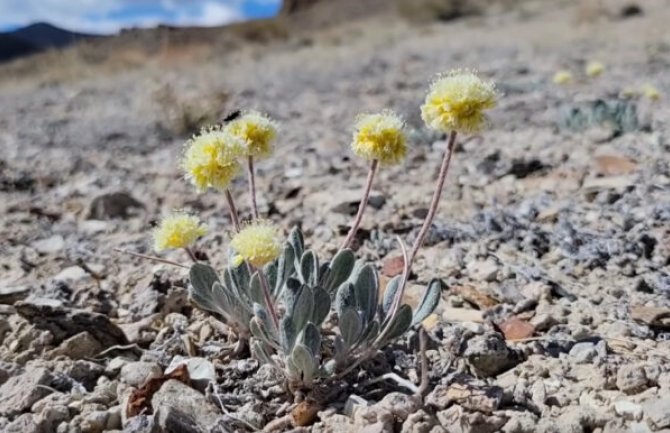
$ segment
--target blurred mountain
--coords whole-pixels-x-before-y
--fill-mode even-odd
[[[10,32],[0,33],[0,62],[9,60],[53,48],[63,48],[79,41],[96,37],[97,36],[69,31],[52,25],[47,23],[35,23]]]

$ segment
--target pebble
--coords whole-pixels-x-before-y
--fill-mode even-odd
[[[136,362],[131,362],[126,364],[121,367],[119,378],[123,383],[134,387],[138,387],[144,384],[150,378],[160,377],[163,372],[161,368],[158,364],[150,362],[143,362],[140,361]]]

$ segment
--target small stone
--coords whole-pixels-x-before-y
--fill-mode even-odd
[[[195,357],[191,358],[187,358],[180,356],[175,356],[168,367],[166,368],[165,373],[167,375],[181,365],[185,365],[188,371],[190,380],[195,388],[201,391],[204,391],[210,382],[216,382],[216,374],[214,366],[211,362],[204,358]]]
[[[121,368],[119,378],[120,381],[128,385],[135,387],[139,387],[145,383],[148,379],[159,377],[162,375],[162,370],[158,364],[150,362],[143,362],[139,361],[137,362],[131,362],[126,364]]]
[[[616,414],[628,420],[639,420],[642,418],[643,410],[641,405],[629,401],[621,400],[614,403],[614,409]]]
[[[90,205],[88,219],[105,220],[120,218],[125,220],[131,216],[131,211],[135,211],[144,208],[144,205],[127,193],[123,192],[115,192],[113,193],[103,194],[94,198]]]
[[[0,415],[5,416],[12,416],[18,414],[27,410],[36,402],[52,392],[50,386],[54,379],[50,371],[45,368],[34,368],[28,370],[22,374],[12,377],[3,384],[0,388]]]
[[[56,281],[59,281],[67,283],[74,283],[85,279],[90,277],[88,273],[82,268],[78,266],[71,266],[64,269],[52,278]]]
[[[80,426],[82,433],[101,433],[105,428],[107,423],[108,413],[105,411],[93,411],[86,414],[83,419]]]
[[[352,417],[357,408],[369,406],[369,402],[363,398],[355,394],[351,394],[346,400],[343,413],[348,417]]]
[[[670,428],[670,396],[666,395],[662,397],[647,401],[643,405],[643,410],[647,420],[651,425],[657,429]]]
[[[626,394],[636,394],[644,390],[648,387],[648,381],[646,377],[644,367],[633,365],[626,365],[621,366],[617,374],[617,378],[616,382],[617,388]]]
[[[393,392],[388,394],[379,402],[373,406],[389,412],[395,416],[398,420],[402,421],[406,420],[409,415],[415,412],[418,408],[418,403],[416,399],[408,395],[396,392]]]
[[[474,280],[490,282],[495,281],[499,270],[499,267],[497,263],[491,259],[488,259],[484,261],[473,261],[467,264],[466,268],[469,274]]]
[[[209,431],[216,423],[221,414],[218,408],[208,401],[205,396],[193,388],[188,386],[177,380],[168,380],[154,395],[151,402],[152,406],[155,410],[170,410],[172,408],[185,413],[192,417],[202,431]]]
[[[31,289],[27,286],[15,286],[11,287],[0,287],[0,304],[8,305],[12,305],[16,302],[25,299],[30,293]]]
[[[383,261],[382,270],[382,274],[390,278],[400,275],[403,271],[404,267],[404,258],[401,256],[395,256],[393,257],[388,257]]]
[[[109,376],[114,376],[118,375],[122,367],[128,363],[133,361],[123,357],[115,357],[108,363],[105,369],[105,373]]]
[[[105,430],[114,430],[122,428],[122,405],[117,405],[112,407],[107,410],[107,414],[108,414],[106,423]]]
[[[520,362],[519,355],[515,352],[508,348],[503,338],[499,334],[478,335],[467,341],[467,346],[463,354],[476,375],[483,377],[488,377],[495,376],[504,371],[512,368]]]
[[[498,433],[506,422],[505,418],[496,415],[488,416],[478,412],[465,412],[462,407],[455,405],[447,409],[437,413],[437,417],[443,427],[449,432],[470,433]]]
[[[379,210],[380,209],[384,206],[386,202],[386,198],[383,195],[379,194],[371,194],[369,197],[368,201],[368,205],[375,209]]]
[[[316,419],[319,411],[320,407],[316,402],[310,399],[306,399],[299,403],[291,412],[291,417],[294,425],[303,427],[312,425]]]
[[[55,235],[48,238],[37,241],[32,243],[32,247],[40,254],[48,254],[55,253],[59,252],[64,249],[65,245],[65,241],[62,235]]]
[[[56,348],[45,354],[44,359],[53,359],[57,357],[64,356],[74,360],[89,358],[93,358],[103,350],[101,344],[87,332],[82,332],[65,340]]]
[[[515,317],[512,317],[499,324],[499,328],[500,328],[504,335],[506,340],[518,340],[525,339],[530,337],[534,334],[535,330],[534,326],[529,323],[528,322]]]
[[[569,353],[570,357],[577,363],[582,364],[591,362],[597,355],[595,344],[590,342],[581,342],[575,344],[571,349]]]
[[[32,414],[22,414],[13,421],[4,427],[3,433],[41,433],[42,429],[38,422],[36,417]]]

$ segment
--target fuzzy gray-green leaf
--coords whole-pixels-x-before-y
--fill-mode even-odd
[[[295,254],[293,246],[288,242],[284,247],[283,251],[278,260],[277,265],[277,277],[276,282],[273,288],[273,295],[277,298],[279,297],[284,286],[284,285],[295,269]]]
[[[258,272],[254,272],[250,280],[249,285],[249,297],[253,303],[257,303],[264,307],[267,311],[268,307],[265,300],[265,299],[260,279]]]
[[[309,322],[304,328],[300,335],[298,339],[299,343],[309,348],[313,356],[317,357],[316,356],[320,354],[321,336],[320,330],[313,323]]]
[[[302,256],[300,262],[300,272],[303,282],[311,287],[313,287],[317,285],[319,277],[319,263],[318,258],[314,252],[310,250],[306,250]]]
[[[207,265],[199,263],[192,265],[189,271],[190,282],[194,290],[201,293],[205,296],[210,293],[214,282],[218,282],[219,280],[217,273],[213,268]]]
[[[284,317],[280,322],[280,343],[284,354],[290,354],[295,344],[297,335],[293,322],[290,317]]]
[[[336,295],[335,302],[335,308],[338,314],[339,315],[343,314],[346,308],[356,308],[356,298],[353,284],[346,282],[339,287]]]
[[[338,326],[342,337],[347,346],[353,346],[359,339],[362,329],[362,322],[360,317],[355,308],[347,307],[339,318]]]
[[[384,315],[387,315],[391,307],[400,287],[402,276],[396,276],[390,280],[387,284],[384,294],[383,298],[382,309]]]
[[[257,340],[253,340],[251,344],[251,352],[252,356],[256,359],[262,364],[266,364],[275,365],[275,363],[267,352],[264,348],[261,342]]]
[[[426,318],[433,312],[439,303],[442,289],[442,282],[438,279],[432,279],[429,283],[427,288],[419,305],[414,313],[412,321],[412,326],[423,321]]]
[[[296,299],[300,292],[302,287],[302,283],[297,279],[292,277],[287,280],[285,289],[282,294],[283,302],[287,309],[286,314],[288,315],[292,314],[292,309]]]
[[[392,319],[383,337],[385,343],[386,342],[392,340],[402,335],[409,330],[412,322],[412,310],[410,306],[406,304],[402,304],[399,308],[396,314]]]
[[[295,258],[298,259],[302,257],[304,250],[304,239],[302,233],[299,228],[296,227],[291,230],[288,237],[288,241],[291,245],[293,247],[294,253]]]
[[[376,272],[372,266],[366,263],[360,270],[354,283],[358,310],[363,311],[365,315],[365,321],[367,322],[373,319],[375,314],[378,294],[378,278]]]
[[[332,260],[329,266],[330,270],[324,289],[330,293],[334,292],[340,285],[350,277],[356,261],[354,254],[350,249],[343,249],[338,252]]]
[[[316,361],[310,351],[305,345],[297,344],[294,348],[291,354],[291,359],[294,365],[299,372],[300,379],[307,384],[309,384],[313,381],[316,370]]]
[[[311,320],[316,326],[320,326],[328,315],[330,311],[331,301],[330,295],[326,291],[319,287],[315,287],[313,291],[314,297],[314,306]]]
[[[299,333],[311,319],[312,317],[314,305],[314,295],[311,289],[307,286],[303,286],[291,309],[291,314],[295,331]]]

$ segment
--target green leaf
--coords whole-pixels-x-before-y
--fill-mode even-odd
[[[429,283],[419,305],[414,313],[412,321],[412,326],[423,321],[425,319],[435,310],[440,300],[442,288],[442,282],[438,279],[432,279]]]
[[[265,349],[260,341],[256,340],[251,341],[251,346],[250,350],[253,358],[259,361],[259,363],[264,364],[276,365],[275,363]]]
[[[218,276],[215,270],[209,266],[201,263],[197,263],[192,265],[189,271],[189,276],[190,282],[194,290],[206,296],[211,292],[212,287],[215,282],[219,282]]]
[[[280,322],[280,342],[282,349],[283,353],[287,355],[290,354],[295,344],[297,335],[293,322],[290,317],[284,317]]]
[[[385,316],[388,314],[391,307],[400,287],[402,276],[396,276],[388,282],[384,293],[382,306],[382,310]]]
[[[330,295],[326,291],[319,287],[313,289],[314,295],[314,306],[311,320],[316,326],[320,326],[326,318],[330,312],[331,300]]]
[[[294,365],[299,372],[300,379],[306,384],[311,384],[314,379],[314,376],[316,371],[317,365],[316,361],[310,351],[305,345],[297,344],[293,350],[291,355],[291,359]]]
[[[253,307],[255,319],[257,319],[264,333],[267,334],[268,338],[272,339],[273,341],[276,340],[276,333],[275,326],[271,318],[266,309],[259,304],[255,303]]]
[[[291,308],[291,315],[293,322],[295,331],[299,333],[311,319],[312,317],[314,305],[314,295],[311,289],[307,286],[303,286],[301,291],[294,303],[293,308]]]
[[[302,279],[303,283],[307,284],[308,286],[313,287],[318,284],[319,274],[319,265],[318,258],[314,252],[308,249],[301,257],[300,266],[300,272]]]
[[[360,270],[354,283],[358,310],[364,312],[364,322],[370,322],[375,316],[378,293],[378,278],[376,272],[372,266],[366,263]]]
[[[262,306],[266,309],[270,308],[269,307],[266,302],[258,272],[254,272],[250,280],[249,289],[249,295],[251,302],[260,304]]]
[[[289,244],[293,247],[294,253],[295,258],[297,259],[302,257],[304,250],[304,239],[302,233],[298,227],[294,227],[289,234],[288,239]]]
[[[299,343],[304,345],[310,350],[312,355],[315,357],[320,354],[321,336],[320,330],[312,323],[310,321],[305,327],[301,333],[298,339]]]
[[[356,260],[353,252],[349,249],[343,249],[337,253],[330,264],[330,273],[328,276],[324,289],[330,293],[334,292],[337,288],[351,276]]]
[[[263,268],[263,272],[267,280],[269,289],[271,295],[273,291],[272,288],[276,287],[277,281],[278,276],[277,261],[266,264]]]
[[[286,283],[286,287],[283,293],[283,302],[286,308],[286,315],[291,315],[294,304],[302,288],[302,283],[298,279],[294,278],[289,278]]]
[[[360,317],[355,308],[347,307],[339,318],[338,326],[339,326],[341,335],[346,345],[350,347],[354,345],[359,339],[362,329],[362,322]]]
[[[406,304],[401,305],[396,314],[392,319],[383,337],[384,344],[385,343],[402,335],[409,330],[412,323],[412,310],[410,306]]]
[[[356,308],[356,298],[353,284],[346,282],[340,286],[337,292],[335,300],[335,307],[338,314],[339,315],[343,314],[346,308]]]
[[[277,263],[277,279],[273,291],[276,300],[280,295],[285,283],[292,274],[295,268],[295,253],[293,247],[290,243],[284,245],[283,253],[280,256]]]
[[[373,320],[373,321],[369,323],[362,336],[358,341],[365,342],[370,342],[374,341],[377,337],[379,333],[380,329],[380,324],[377,320]]]

